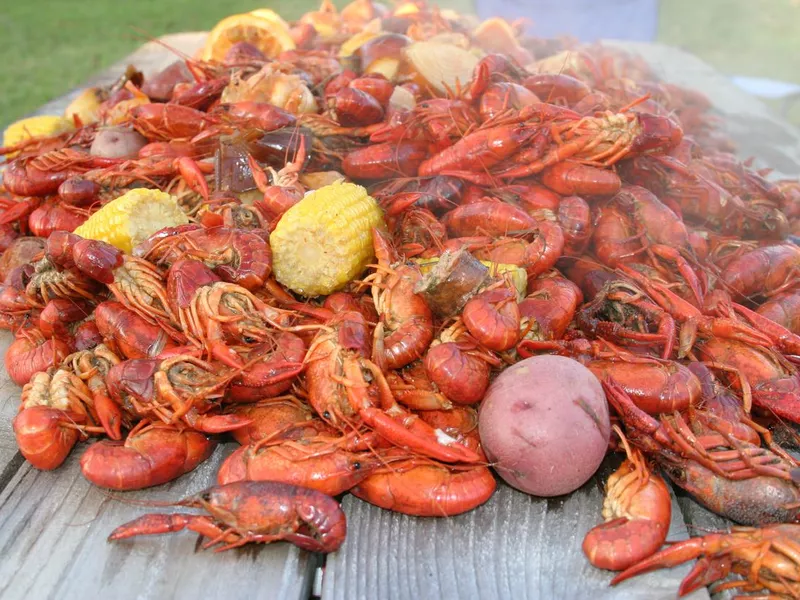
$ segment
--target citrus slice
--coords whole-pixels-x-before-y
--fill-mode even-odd
[[[282,24],[282,25],[288,29],[289,27],[288,23],[276,12],[268,8],[260,8],[249,12],[248,14],[269,20],[270,21]]]
[[[252,44],[269,58],[275,58],[282,52],[295,49],[295,44],[291,37],[287,23],[268,9],[259,9],[252,13],[233,15],[222,20],[211,31],[206,42],[203,54],[203,60],[209,60],[222,61],[230,48],[236,43],[245,42]]]

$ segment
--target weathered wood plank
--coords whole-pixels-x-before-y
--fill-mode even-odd
[[[170,484],[136,492],[109,494],[87,482],[80,473],[79,460],[83,447],[78,447],[62,467],[54,472],[41,472],[24,463],[0,496],[0,596],[7,598],[65,598],[110,597],[124,599],[273,597],[302,600],[308,597],[317,557],[288,544],[259,545],[218,554],[200,550],[197,543],[198,536],[190,532],[138,538],[109,543],[105,538],[117,526],[150,511],[163,512],[170,509],[133,505],[125,501],[171,501],[199,491],[212,484],[221,461],[235,446],[228,444],[218,448],[212,458],[191,473]]]
[[[328,555],[323,582],[322,600],[350,600],[373,598],[404,600],[432,597],[447,599],[479,598],[483,600],[501,599],[589,598],[666,600],[674,598],[680,581],[690,567],[656,572],[630,580],[614,588],[607,586],[613,574],[591,567],[582,552],[581,545],[586,532],[601,521],[600,512],[603,498],[601,486],[613,463],[613,458],[589,483],[569,496],[551,499],[534,498],[502,484],[488,503],[468,513],[450,518],[417,518],[378,509],[349,495],[342,504],[348,517],[348,537],[339,552]],[[668,540],[685,539],[686,532],[677,504],[673,502],[673,518]],[[703,589],[688,597],[696,600],[709,597]]]
[[[0,491],[9,479],[20,466],[23,458],[18,454],[18,449],[13,432],[11,422],[18,409],[20,398],[21,388],[12,382],[2,362],[0,366]],[[13,336],[9,332],[3,331],[0,335],[0,356],[4,357],[9,346],[13,340]]]

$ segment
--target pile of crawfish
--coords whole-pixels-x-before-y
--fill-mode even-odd
[[[334,497],[347,492],[383,508],[414,515],[449,516],[470,510],[489,500],[497,485],[481,449],[475,409],[493,377],[506,366],[537,353],[558,353],[580,360],[602,381],[627,458],[606,486],[605,523],[588,533],[583,547],[593,565],[632,574],[702,556],[681,593],[736,572],[747,579],[723,585],[799,596],[799,462],[779,443],[792,444],[792,424],[800,423],[800,247],[787,240],[800,229],[800,182],[777,181],[734,156],[703,95],[661,82],[643,61],[615,49],[520,36],[513,58],[470,36],[470,21],[418,4],[417,11],[398,14],[360,0],[341,12],[322,11],[341,33],[321,39],[307,17],[291,28],[298,48],[270,59],[248,43],[235,44],[222,64],[183,59],[149,79],[132,69],[119,83],[101,90],[100,122],[7,148],[0,220],[0,319],[16,338],[4,356],[7,372],[24,389],[13,427],[21,452],[36,469],[57,469],[79,441],[93,440],[79,460],[86,479],[101,487],[129,491],[166,483],[198,467],[226,434],[242,445],[222,463],[217,486],[180,504],[204,508],[208,515],[147,515],[113,532],[112,539],[191,528],[222,548],[283,539],[314,551],[333,552],[345,538],[345,518]],[[300,299],[271,277],[270,230],[305,193],[342,176],[366,185],[384,210],[389,230],[373,232],[376,261],[360,279],[326,298]],[[471,80],[442,97],[411,79],[362,72],[358,58],[337,59],[340,44],[378,18],[391,46],[442,35],[484,51]],[[134,187],[156,187],[174,194],[193,223],[161,230],[125,254],[111,245],[70,233],[105,203]],[[671,516],[669,490],[655,468],[711,510],[749,528],[688,540],[655,555],[666,539]],[[100,157],[89,152],[96,135],[109,123],[137,132],[146,141],[134,157]],[[513,278],[486,265],[515,266],[527,281],[521,290]]]

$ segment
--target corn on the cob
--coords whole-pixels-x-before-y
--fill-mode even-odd
[[[526,296],[527,290],[527,274],[525,270],[517,265],[497,263],[482,260],[480,262],[488,268],[491,276],[496,278],[500,275],[506,275],[511,278],[517,292],[518,300],[522,299]],[[438,257],[424,259],[413,259],[419,266],[421,273],[424,275],[431,271],[438,261]]]
[[[283,215],[270,237],[275,277],[283,285],[299,294],[306,296],[327,295],[339,289],[359,275],[373,258],[372,227],[385,228],[381,209],[363,187],[350,183],[336,182],[310,193]]]
[[[180,208],[176,199],[172,196],[159,190],[147,189],[133,189],[105,205],[74,232],[84,238],[104,241],[129,254],[133,247],[162,228],[176,226],[188,223],[188,218]]]
[[[5,130],[3,138],[3,146],[13,146],[32,138],[47,137],[56,135],[74,129],[74,124],[72,120],[63,117],[50,115],[42,115],[23,119],[13,123]]]
[[[108,94],[104,89],[98,87],[92,87],[84,90],[69,104],[65,110],[64,116],[72,122],[73,115],[77,115],[83,125],[87,125],[99,121],[99,111],[101,103],[107,98]]]

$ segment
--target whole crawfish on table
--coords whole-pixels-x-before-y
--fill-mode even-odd
[[[90,434],[102,434],[107,433],[100,423],[94,404],[93,395],[84,382],[66,365],[35,374],[23,388],[19,411],[12,423],[18,446],[23,456],[37,469],[52,470],[61,465],[79,439],[84,439]]]
[[[81,457],[80,464],[84,477],[97,486],[122,491],[141,489],[163,484],[191,471],[210,456],[217,444],[204,434],[178,426],[142,420],[130,432],[124,442],[102,440],[90,446]]]
[[[589,531],[583,540],[583,550],[592,566],[612,570],[624,570],[656,552],[665,543],[671,519],[671,499],[668,487],[662,478],[652,472],[641,452],[637,449],[632,449],[619,428],[613,427],[622,442],[627,458],[619,468],[608,478],[602,512],[605,522]]]
[[[215,550],[222,551],[242,546],[248,543],[268,543],[281,540],[288,541],[303,549],[314,552],[333,552],[341,546],[346,536],[346,516],[335,499],[320,492],[283,483],[243,481],[213,487],[175,503],[175,505],[204,509],[208,515],[175,514],[148,514],[115,529],[109,536],[109,542],[136,536],[170,533],[186,528],[210,539],[203,546],[207,548],[220,544]]]
[[[798,597],[800,593],[800,577],[798,573],[798,554],[800,550],[800,525],[788,524],[780,524],[762,528],[734,527],[728,532],[713,533],[678,542],[630,567],[612,580],[611,585],[615,585],[629,578],[664,567],[673,567],[694,559],[699,559],[688,575],[681,582],[678,595],[683,596],[699,588],[726,578],[731,572],[741,575],[746,579],[728,581],[714,586],[712,592],[716,594],[725,590],[740,589],[744,592],[760,592],[766,589],[768,597],[781,598]]]

